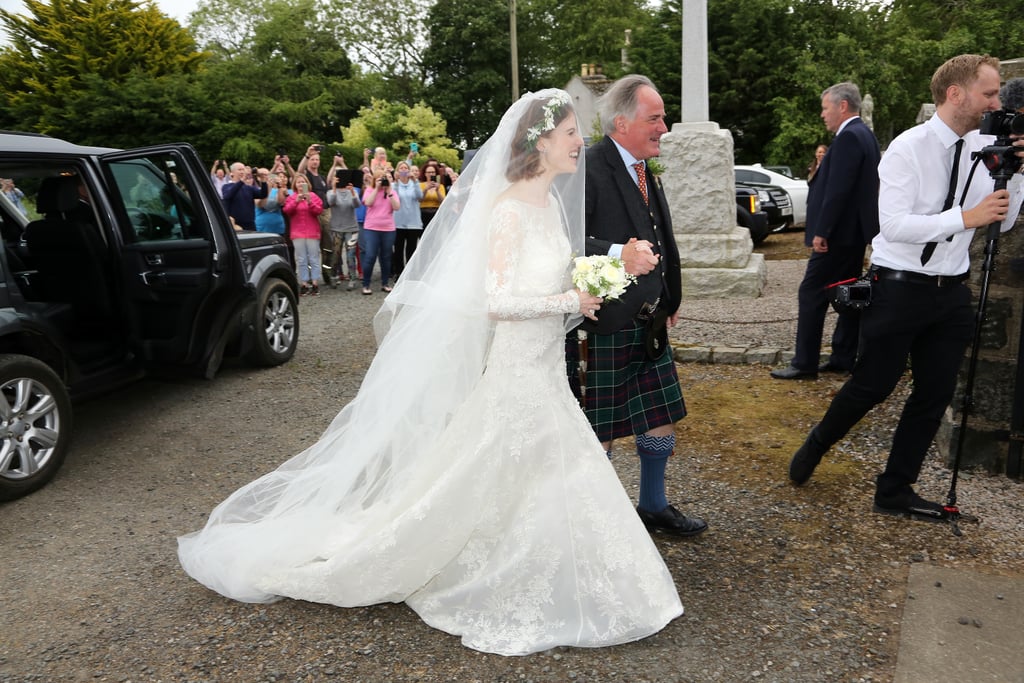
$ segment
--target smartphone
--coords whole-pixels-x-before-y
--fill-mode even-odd
[[[314,148],[318,153],[322,153],[325,149],[324,145],[320,144],[316,144],[315,143]]]
[[[419,149],[419,146],[417,142],[414,142],[410,143],[410,150],[415,153],[418,153]]]

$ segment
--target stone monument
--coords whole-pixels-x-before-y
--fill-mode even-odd
[[[669,133],[662,137],[660,161],[665,170],[661,178],[672,215],[674,230],[681,257],[683,296],[687,298],[755,298],[762,294],[768,276],[763,254],[753,254],[753,244],[747,229],[737,225],[736,214],[733,140],[730,132],[709,121],[707,62],[707,17],[706,0],[683,0],[682,72],[682,122],[674,125]]]

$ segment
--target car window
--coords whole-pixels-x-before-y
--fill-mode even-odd
[[[116,187],[116,194],[111,198],[116,208],[123,210],[128,222],[122,226],[122,235],[126,242],[177,240],[207,238],[206,228],[196,217],[192,197],[195,193],[190,185],[189,176],[184,171],[174,155],[168,153],[124,160],[111,161],[106,164]]]
[[[743,182],[756,182],[753,172],[743,169],[735,169],[735,180]]]

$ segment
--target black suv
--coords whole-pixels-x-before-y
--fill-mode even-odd
[[[279,235],[235,231],[217,192],[196,151],[188,144],[171,144],[127,151],[79,146],[46,136],[0,132],[0,224],[5,248],[0,256],[0,500],[14,499],[38,489],[53,477],[66,455],[71,436],[72,402],[116,387],[155,371],[189,372],[212,379],[225,356],[239,356],[262,367],[284,363],[293,356],[298,338],[297,283],[284,240]]]
[[[792,200],[788,192],[783,188],[779,186],[749,181],[742,181],[738,179],[735,181],[738,193],[741,187],[758,191],[761,199],[761,207],[766,213],[769,232],[779,232],[793,226],[794,220],[794,213]]]
[[[769,219],[762,202],[767,197],[767,193],[759,192],[758,188],[748,187],[736,182],[737,224],[748,229],[754,244],[760,244],[770,234]]]

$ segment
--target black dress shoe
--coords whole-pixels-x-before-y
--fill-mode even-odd
[[[829,361],[818,366],[818,373],[829,373],[850,374],[851,369],[834,364],[830,361]]]
[[[660,512],[652,513],[637,507],[637,512],[648,531],[657,531],[673,535],[685,537],[694,536],[704,532],[708,527],[707,523],[702,519],[694,517],[688,517],[679,512],[674,506],[670,505]]]
[[[785,380],[802,379],[817,379],[817,370],[803,370],[790,365],[785,368],[772,370],[770,373],[772,378]]]
[[[802,485],[810,479],[815,469],[828,449],[819,442],[815,436],[815,431],[812,429],[804,443],[793,456],[789,468],[789,477],[795,485]]]

